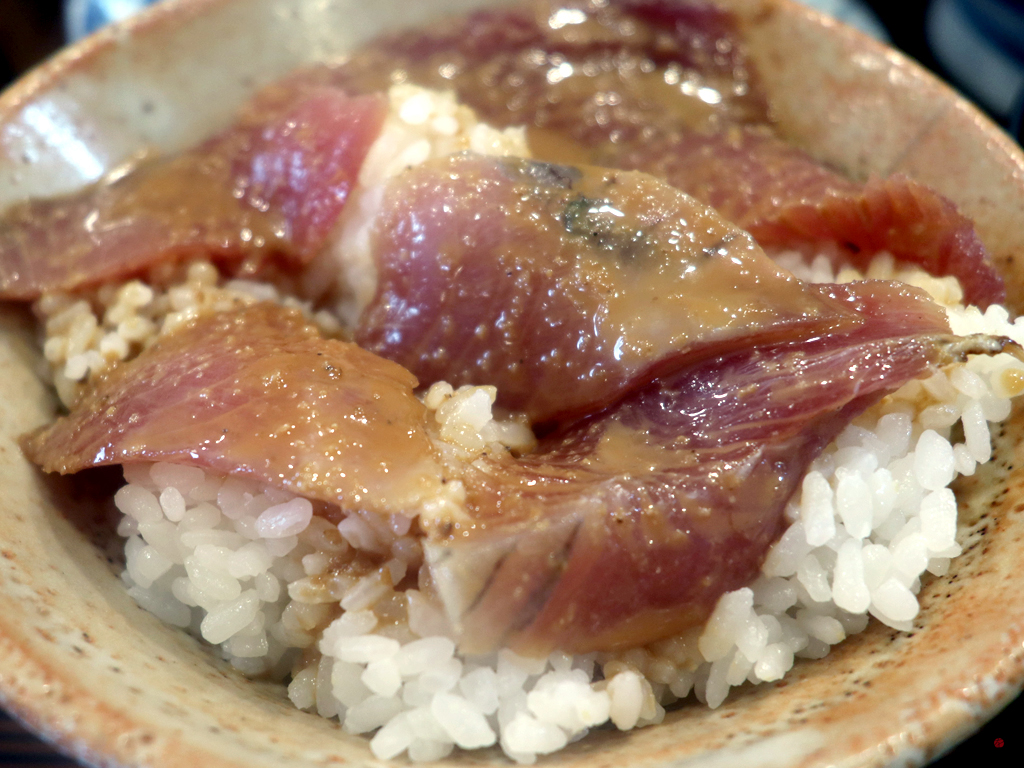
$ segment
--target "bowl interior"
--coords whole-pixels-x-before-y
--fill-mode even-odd
[[[345,735],[336,724],[292,709],[281,687],[242,679],[194,640],[137,608],[121,586],[116,565],[94,541],[103,521],[76,484],[44,478],[22,458],[16,437],[53,416],[53,401],[36,376],[39,364],[27,311],[5,306],[0,317],[0,479],[5,489],[0,511],[0,702],[78,758],[102,764],[176,766],[376,765],[363,738]],[[716,711],[685,705],[659,726],[627,734],[600,732],[544,761],[559,766],[668,766],[695,759],[695,765],[861,766],[922,763],[955,743],[1019,690],[1024,674],[1024,596],[1015,567],[1024,552],[1024,414],[1017,412],[998,437],[995,460],[961,486],[961,539],[966,551],[947,576],[926,583],[914,633],[897,633],[879,624],[838,647],[824,661],[800,663],[782,683],[737,691]],[[223,124],[251,90],[302,63],[334,57],[383,30],[415,24],[499,0],[293,0],[169,0],[128,24],[106,30],[37,70],[0,96],[0,206],[33,195],[54,194],[96,178],[144,147],[179,150]],[[966,103],[902,57],[787,0],[722,0],[737,12],[782,132],[814,154],[858,177],[902,172],[937,187],[977,221],[979,232],[1006,275],[1013,307],[1024,307],[1024,195],[1024,158],[1017,147]],[[494,750],[448,758],[450,764],[504,763]]]

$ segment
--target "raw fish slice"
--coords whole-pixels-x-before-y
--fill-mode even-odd
[[[984,306],[1005,301],[1005,285],[971,224],[950,201],[924,185],[898,176],[864,183],[849,180],[775,136],[761,92],[732,17],[706,2],[643,0],[606,4],[539,0],[534,15],[505,11],[485,12],[469,17],[462,26],[405,34],[381,41],[338,69],[333,80],[355,89],[377,88],[383,61],[404,70],[412,82],[451,90],[493,125],[526,124],[533,155],[539,159],[640,170],[653,174],[711,206],[752,234],[764,248],[796,248],[811,254],[823,251],[861,267],[881,250],[938,275],[953,275],[961,281],[967,302]]]
[[[144,163],[125,176],[101,182],[68,197],[19,203],[0,216],[0,298],[30,300],[47,291],[65,290],[123,278],[164,262],[202,256],[230,263],[236,272],[254,273],[270,258],[294,267],[307,263],[321,249],[345,202],[370,145],[378,135],[387,107],[381,96],[349,97],[335,87],[293,83],[271,87],[245,108],[241,120],[221,134],[181,156]]]
[[[405,369],[350,344],[323,338],[295,312],[268,303],[197,319],[104,375],[73,413],[23,439],[26,454],[47,471],[70,472],[107,464],[167,460],[249,477],[346,510],[417,516],[426,537],[432,580],[459,625],[466,650],[487,650],[500,643],[528,653],[610,647],[653,639],[701,621],[721,593],[749,581],[779,531],[782,506],[813,456],[866,401],[922,372],[942,357],[945,321],[919,311],[920,297],[910,291],[897,297],[850,297],[850,306],[872,321],[838,337],[738,351],[679,371],[545,442],[539,453],[521,458],[443,459],[428,434],[428,412],[412,392],[417,382]]]
[[[443,497],[442,473],[426,431],[426,409],[413,394],[416,378],[400,367],[351,344],[323,338],[297,311],[261,303],[239,311],[207,316],[157,341],[136,358],[104,374],[72,413],[22,440],[27,456],[48,472],[73,473],[92,466],[163,460],[207,467],[221,473],[247,476],[301,495],[354,509],[367,507],[387,514],[420,509],[424,503]]]
[[[635,647],[701,625],[723,593],[752,583],[767,551],[785,526],[783,509],[813,459],[864,406],[937,364],[975,351],[998,352],[1004,341],[986,339],[963,341],[930,335],[866,340],[863,333],[845,343],[820,342],[738,352],[660,380],[607,412],[581,424],[519,461],[487,459],[474,462],[462,479],[468,490],[467,508],[473,524],[429,531],[425,552],[433,581],[459,633],[462,651],[476,654],[507,646],[524,655],[542,656],[554,649],[577,652]]]
[[[719,211],[725,217],[750,232],[765,249],[795,248],[810,256],[821,252],[865,270],[874,256],[884,251],[907,263],[915,264],[936,275],[953,275],[961,281],[966,301],[983,307],[1005,301],[1005,288],[970,220],[960,213],[952,202],[922,184],[898,175],[857,184],[826,168],[802,152],[760,129],[738,129],[710,134],[689,132],[664,143],[613,150],[605,159],[611,166],[633,168],[653,173]]]
[[[497,385],[500,405],[525,413],[536,424],[564,423],[615,402],[628,391],[695,361],[743,347],[854,332],[866,321],[853,302],[873,296],[932,318],[936,328],[946,329],[944,315],[936,305],[893,284],[865,283],[850,287],[809,285],[778,268],[747,235],[695,200],[645,174],[462,154],[416,167],[391,182],[375,225],[373,249],[378,274],[376,295],[361,317],[355,335],[359,344],[408,368],[422,381]]]

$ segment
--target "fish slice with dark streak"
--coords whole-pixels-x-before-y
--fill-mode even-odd
[[[945,327],[943,311],[908,288],[876,281],[844,286],[807,284],[777,267],[749,236],[692,198],[646,174],[463,154],[418,165],[390,182],[371,239],[377,277],[377,292],[361,316],[354,336],[361,346],[405,366],[424,382],[497,385],[500,405],[523,412],[538,426],[564,424],[609,405],[647,382],[700,360],[744,347],[857,332],[866,321],[857,301],[885,301]]]
[[[26,455],[46,470],[66,473],[108,464],[169,460],[244,476],[347,510],[419,516],[433,583],[471,653],[505,645],[524,653],[618,647],[657,639],[701,622],[722,592],[749,583],[782,526],[782,509],[813,456],[866,404],[934,366],[969,351],[999,351],[1001,341],[949,341],[944,320],[920,311],[921,297],[909,291],[896,299],[872,294],[849,301],[868,321],[846,335],[741,350],[679,370],[543,442],[538,452],[522,458],[483,456],[471,461],[444,458],[431,437],[430,414],[414,395],[415,380],[406,370],[353,345],[324,338],[295,311],[266,304],[200,318],[159,340],[135,358],[105,373],[73,412],[23,439]],[[460,479],[466,498],[450,494]]]
[[[879,251],[938,275],[953,275],[961,281],[967,302],[983,307],[1005,301],[1005,286],[972,224],[953,203],[929,187],[901,176],[853,181],[778,136],[756,70],[746,54],[740,29],[732,15],[703,0],[620,0],[603,4],[580,0],[538,0],[529,8],[482,12],[423,31],[401,33],[373,43],[333,71],[310,72],[305,77],[339,83],[355,92],[386,88],[385,73],[396,69],[413,82],[440,89],[452,89],[486,121],[497,126],[526,125],[531,149],[538,159],[647,171],[695,197],[751,233],[765,249],[795,248],[811,255],[820,252],[863,269]]]

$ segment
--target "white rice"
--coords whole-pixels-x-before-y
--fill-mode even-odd
[[[437,760],[454,750],[499,746],[511,759],[527,765],[604,725],[624,730],[661,722],[666,706],[691,695],[712,708],[720,705],[734,686],[780,680],[799,658],[819,658],[874,617],[897,630],[910,630],[920,608],[917,595],[927,574],[944,574],[957,554],[957,506],[949,485],[958,475],[971,475],[992,456],[989,425],[1010,415],[1010,399],[1024,391],[1024,364],[1006,355],[975,358],[905,386],[858,418],[814,461],[786,512],[790,526],[771,550],[756,583],[723,596],[704,628],[627,652],[527,659],[505,650],[480,658],[459,655],[448,619],[432,594],[414,521],[397,515],[386,520],[361,512],[330,520],[306,500],[246,481],[164,463],[129,466],[115,501],[125,515],[117,531],[127,538],[124,582],[140,606],[212,644],[241,672],[286,681],[295,706],[339,721],[345,732],[368,735],[371,752],[381,760],[405,754],[413,761]],[[191,266],[183,282],[158,291],[140,281],[102,289],[90,297],[47,296],[36,307],[46,322],[46,354],[63,400],[73,403],[84,380],[134,354],[159,335],[197,313],[263,297],[282,300],[269,286],[218,283],[211,266]],[[464,148],[524,155],[522,135],[483,128],[453,98],[403,86],[393,89],[385,139],[375,145],[338,233],[348,290],[340,305],[344,322],[356,317],[374,290],[366,224],[374,218],[385,179],[408,165]],[[533,438],[523,421],[493,416],[494,387],[452,388],[442,381],[423,394],[437,421],[436,440],[451,461],[470,461],[482,452],[531,449]],[[1024,325],[1001,308],[963,308],[957,281],[894,268],[891,257],[879,257],[867,274],[919,284],[948,306],[953,332],[1004,335],[1024,344]],[[857,279],[850,269],[836,275],[824,257],[807,266],[795,254],[780,254],[779,262],[810,280]],[[445,503],[458,504],[456,486]]]
[[[224,311],[266,300],[301,309],[329,336],[340,334],[341,327],[332,314],[323,311],[313,312],[308,303],[280,293],[275,286],[250,280],[220,281],[217,269],[209,261],[195,261],[150,277],[148,282],[137,279],[118,284],[107,284],[86,293],[46,293],[32,308],[42,324],[44,336],[43,353],[49,368],[42,372],[53,384],[62,403],[71,408],[78,400],[89,381],[118,363],[131,359],[157,339],[186,324],[201,314]]]

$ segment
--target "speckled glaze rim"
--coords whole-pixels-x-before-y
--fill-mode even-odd
[[[108,25],[74,44],[66,46],[22,76],[0,93],[0,123],[4,122],[39,92],[52,87],[70,71],[87,67],[95,58],[128,37],[138,37],[165,25],[183,25],[207,12],[214,6],[232,0],[163,0],[128,19]]]
[[[0,703],[68,754],[96,765],[183,768],[187,766],[376,765],[362,738],[347,736],[327,721],[291,709],[278,686],[243,680],[191,639],[133,606],[104,555],[71,520],[84,509],[67,494],[71,486],[44,479],[20,457],[14,437],[50,417],[53,403],[33,372],[38,361],[26,312],[0,307],[0,480],[6,489],[0,512]],[[826,660],[801,664],[780,684],[738,690],[718,711],[689,706],[671,714],[664,725],[626,734],[603,731],[542,762],[548,766],[641,767],[748,765],[791,767],[917,765],[940,755],[1007,703],[1024,683],[1024,589],[1014,567],[1024,553],[1024,415],[1018,409],[996,439],[996,460],[962,485],[960,538],[966,550],[948,576],[929,581],[921,594],[925,608],[909,635],[876,626],[836,648]],[[952,91],[897,53],[790,0],[719,0],[737,13],[782,132],[817,156],[858,177],[902,172],[938,187],[978,222],[978,230],[1007,278],[1013,309],[1024,309],[1024,160],[1019,147]],[[346,21],[345,2],[258,0],[168,0],[59,54],[0,95],[0,181],[17,190],[73,185],[74,179],[49,170],[46,157],[25,171],[16,154],[30,146],[18,128],[28,106],[103,97],[126,71],[107,64],[126,53],[186,43],[232,21],[258,28],[285,6],[308,10],[280,35],[301,43],[303,26]],[[188,105],[205,115],[194,120],[196,133],[231,110],[231,100],[255,81],[238,81],[223,105]],[[127,136],[112,142],[111,159],[136,144],[130,103],[105,126],[122,126]],[[502,764],[505,759],[493,750],[441,760],[442,765]],[[145,136],[170,147],[189,136],[166,126]],[[396,1],[379,3],[398,19],[412,6]],[[85,103],[82,132],[97,131]],[[168,93],[167,104],[181,108],[180,96]],[[289,57],[269,64],[258,80]]]

